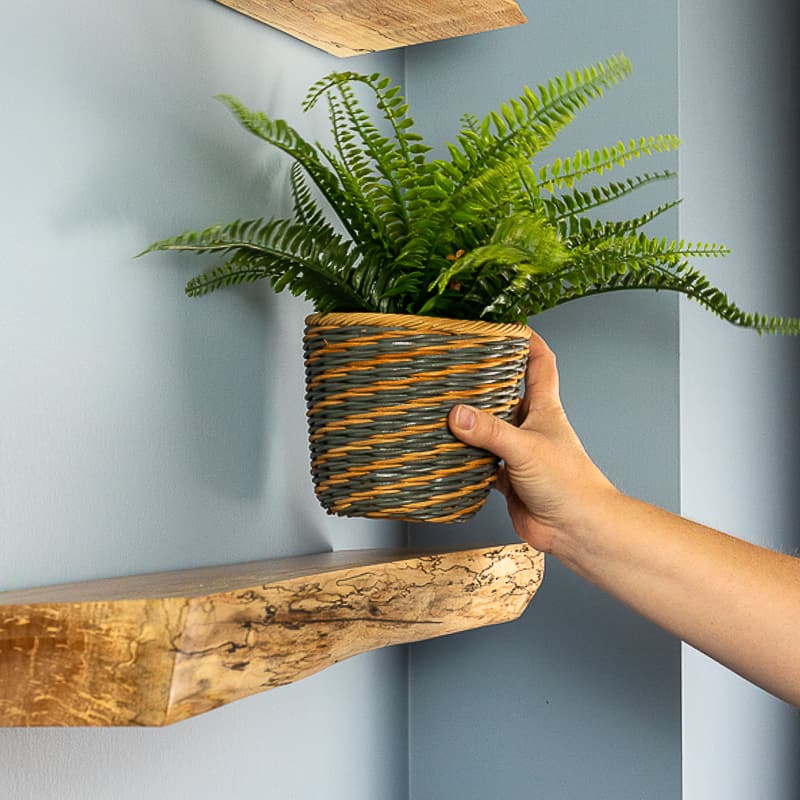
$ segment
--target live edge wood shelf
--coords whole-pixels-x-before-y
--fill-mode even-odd
[[[440,552],[376,550],[346,551],[210,568],[203,568],[0,593],[0,726],[158,726],[177,722],[252,694],[301,679],[349,656],[389,645],[412,642],[514,619],[522,613],[539,587],[543,574],[543,556],[522,543],[488,548]]]
[[[482,32],[524,23],[526,19],[515,0],[373,0],[218,0],[218,2],[334,55],[349,56]]]

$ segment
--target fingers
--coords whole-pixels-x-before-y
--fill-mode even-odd
[[[494,488],[504,496],[507,498],[511,495],[513,491],[509,477],[505,467],[502,463],[498,468]]]
[[[525,403],[528,409],[560,406],[559,387],[559,380],[555,355],[542,338],[534,332],[531,336],[529,354],[527,363],[525,383]]]
[[[525,378],[526,391],[522,402],[515,411],[514,424],[510,424],[486,412],[464,405],[458,405],[451,410],[448,421],[452,433],[463,442],[487,450],[502,459],[511,467],[521,467],[530,456],[531,437],[534,424],[523,424],[531,414],[561,408],[559,393],[559,383],[555,355],[539,335],[532,332]]]
[[[513,410],[511,420],[512,424],[518,427],[521,425],[527,415],[527,407],[522,398],[516,404]]]
[[[452,433],[463,442],[487,450],[502,459],[511,466],[522,464],[528,449],[526,438],[529,434],[487,412],[464,405],[457,405],[450,412],[448,422]]]

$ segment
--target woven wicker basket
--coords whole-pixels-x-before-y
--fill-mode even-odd
[[[517,401],[529,345],[530,329],[522,325],[507,325],[402,315],[352,313],[308,316],[304,344],[312,478],[319,501],[330,514],[440,522],[462,521],[473,515],[484,503],[495,477],[498,462],[490,453],[460,443],[449,431],[446,417],[455,403],[468,403],[508,419]]]

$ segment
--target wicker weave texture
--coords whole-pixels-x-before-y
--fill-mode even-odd
[[[524,326],[455,321],[402,315],[334,314],[308,317],[304,342],[312,477],[317,495],[325,510],[338,515],[454,523],[471,517],[484,503],[496,475],[497,461],[489,453],[460,443],[449,431],[446,418],[454,404],[464,402],[508,419],[516,403],[527,356],[530,331]]]

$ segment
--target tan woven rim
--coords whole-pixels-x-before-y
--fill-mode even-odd
[[[460,334],[481,334],[500,337],[531,338],[532,332],[527,325],[512,323],[493,323],[481,321],[452,319],[429,316],[359,312],[338,312],[325,314],[314,314],[307,317],[305,323],[309,326],[356,326],[360,325],[379,326],[397,326],[418,331]]]

